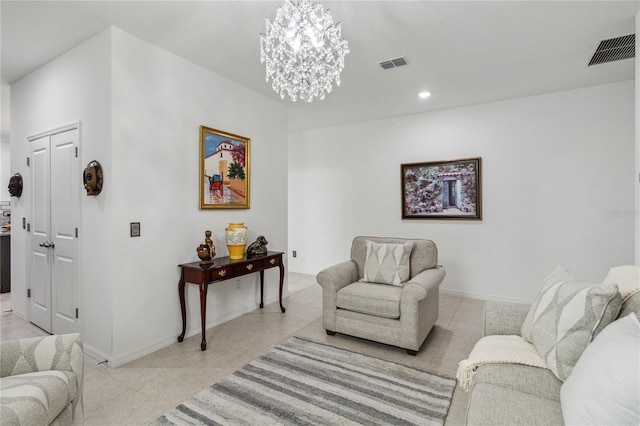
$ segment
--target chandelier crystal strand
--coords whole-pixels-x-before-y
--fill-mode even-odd
[[[331,14],[318,3],[313,3],[309,0],[286,0],[285,4],[278,9],[273,23],[265,18],[265,33],[260,35],[261,54],[260,59],[265,65],[267,82],[271,79],[273,89],[283,100],[287,94],[292,101],[303,100],[311,103],[314,98],[324,99],[327,93],[331,93],[333,82],[340,86],[340,74],[344,67],[344,56],[349,52],[347,41],[341,38],[341,23],[334,23]]]

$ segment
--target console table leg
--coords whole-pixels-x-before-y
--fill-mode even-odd
[[[286,310],[282,303],[283,284],[284,282],[284,266],[281,261],[279,265],[280,274],[279,291],[279,301],[282,314],[286,311]]]
[[[260,278],[260,287],[261,301],[259,306],[261,310],[262,309],[264,305],[263,306],[264,297],[263,299],[264,289],[264,270],[262,270],[259,272]]]
[[[182,273],[180,278],[178,287],[180,304],[181,309],[182,323],[182,333],[178,337],[178,342],[182,342],[184,338],[186,331],[186,317],[185,294],[185,283],[184,276]]]
[[[208,285],[207,283],[200,283],[200,294],[201,316],[202,337],[201,348],[202,351],[206,350],[207,343],[206,340],[206,304]]]

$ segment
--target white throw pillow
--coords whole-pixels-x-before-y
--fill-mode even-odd
[[[562,266],[558,266],[550,275],[545,278],[522,326],[521,332],[524,339],[533,344],[538,352],[546,361],[550,369],[557,378],[562,381],[566,380],[582,352],[597,334],[617,317],[621,306],[621,297],[616,284],[595,285],[579,281]]]
[[[635,314],[631,314],[612,323],[603,330],[585,350],[561,388],[561,405],[565,425],[640,425],[640,324]]]
[[[402,286],[410,277],[410,265],[409,260],[413,245],[413,241],[408,241],[403,244],[376,243],[367,239],[366,244],[367,249],[365,261],[363,278],[361,281]]]
[[[622,296],[623,302],[632,295],[640,291],[640,266],[632,265],[624,265],[611,268],[602,283],[603,284],[616,283]]]

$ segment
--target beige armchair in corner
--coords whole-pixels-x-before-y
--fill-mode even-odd
[[[2,425],[78,425],[83,423],[83,410],[82,403],[84,356],[83,347],[79,334],[66,334],[22,339],[14,341],[0,342],[0,417]]]
[[[350,260],[330,267],[317,274],[317,282],[323,287],[323,326],[329,335],[341,333],[403,348],[411,355],[415,356],[438,318],[439,308],[439,286],[445,276],[445,270],[437,264],[437,247],[432,240],[357,236],[352,243]],[[399,285],[393,285],[361,281],[365,276],[365,264],[367,257],[367,241],[377,244],[402,244],[413,242],[409,257],[408,280]]]

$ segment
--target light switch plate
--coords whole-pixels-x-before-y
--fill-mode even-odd
[[[133,237],[139,237],[141,234],[141,227],[140,222],[131,222],[130,225],[130,236]]]

